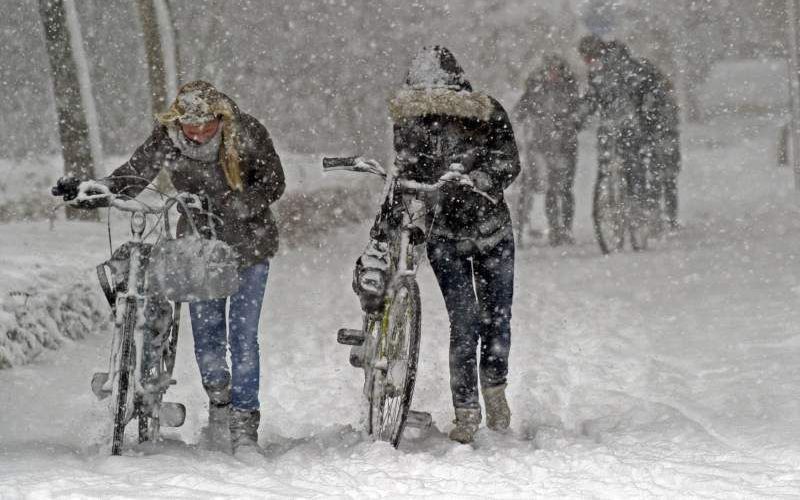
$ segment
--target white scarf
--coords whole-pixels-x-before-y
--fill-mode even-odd
[[[168,132],[169,136],[176,148],[180,150],[183,155],[195,160],[207,163],[215,162],[219,161],[219,152],[222,136],[221,131],[222,127],[219,126],[214,136],[206,143],[200,144],[188,139],[179,127],[169,127]]]

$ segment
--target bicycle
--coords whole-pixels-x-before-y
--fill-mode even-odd
[[[631,246],[636,251],[646,250],[649,236],[648,224],[649,212],[645,202],[651,173],[646,157],[639,166],[641,171],[633,172],[631,166],[623,163],[620,141],[610,134],[605,137],[606,147],[606,154],[611,157],[609,161],[600,163],[594,190],[592,212],[593,225],[600,249],[603,254],[622,251],[625,244],[625,236],[628,232]]]
[[[327,172],[341,170],[376,174],[384,179],[383,201],[380,217],[387,221],[390,231],[387,249],[389,257],[388,280],[382,306],[377,311],[364,313],[361,329],[340,329],[337,333],[337,342],[351,346],[349,361],[352,366],[364,369],[365,379],[363,392],[366,409],[366,431],[373,439],[390,443],[396,448],[399,444],[406,426],[426,429],[432,425],[431,415],[426,412],[410,410],[416,377],[421,331],[421,302],[416,276],[419,263],[419,247],[427,239],[427,230],[419,227],[420,213],[425,213],[425,204],[418,198],[421,193],[434,193],[447,182],[458,182],[459,174],[452,174],[449,179],[430,184],[400,178],[394,168],[387,171],[376,161],[357,157],[342,158],[323,158],[323,170]],[[491,196],[473,187],[472,190],[497,203]],[[393,207],[388,213],[385,207]]]
[[[109,260],[97,266],[97,275],[104,293],[111,307],[114,323],[108,371],[93,373],[91,387],[98,400],[110,399],[109,409],[112,417],[111,455],[120,455],[123,448],[125,428],[134,417],[138,420],[138,443],[157,441],[160,437],[160,426],[179,427],[184,423],[186,410],[183,404],[163,402],[163,397],[170,386],[176,383],[172,376],[175,361],[181,311],[180,302],[170,303],[165,297],[150,291],[148,269],[154,244],[146,242],[147,215],[155,215],[159,217],[151,233],[159,223],[169,236],[169,209],[178,202],[187,209],[202,210],[202,205],[196,196],[184,193],[171,197],[161,206],[151,206],[139,201],[112,194],[105,185],[92,181],[81,182],[77,196],[68,203],[79,207],[81,203],[101,201],[118,210],[131,213],[131,227],[132,239],[117,248]]]

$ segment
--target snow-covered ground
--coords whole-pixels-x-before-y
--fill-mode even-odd
[[[420,272],[424,312],[421,357],[414,407],[432,412],[436,427],[422,436],[410,431],[399,450],[365,440],[358,430],[360,373],[347,364],[347,349],[335,343],[335,329],[360,322],[357,301],[350,291],[351,266],[366,239],[367,223],[334,231],[316,245],[285,251],[273,261],[262,322],[262,444],[267,450],[263,464],[245,465],[224,454],[204,450],[197,445],[206,410],[188,329],[181,336],[173,399],[188,404],[187,423],[154,446],[130,446],[123,457],[108,457],[104,448],[108,432],[105,405],[95,401],[89,389],[90,374],[106,364],[108,336],[102,333],[41,355],[33,363],[0,372],[0,498],[71,496],[153,498],[299,496],[303,497],[446,496],[581,498],[701,497],[716,498],[800,498],[800,329],[798,259],[800,224],[791,171],[775,168],[775,125],[770,123],[736,120],[689,129],[684,170],[680,180],[684,229],[643,253],[600,257],[591,230],[589,201],[594,172],[590,137],[586,134],[577,183],[577,246],[566,249],[535,248],[518,252],[509,393],[513,414],[512,432],[504,436],[482,429],[474,446],[457,445],[446,438],[451,416],[447,366],[448,325],[441,298],[429,268]],[[52,232],[46,222],[0,225],[4,273],[30,262],[83,272],[91,283],[90,266],[107,255],[104,225],[58,223]]]

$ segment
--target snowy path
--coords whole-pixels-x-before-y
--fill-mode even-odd
[[[798,260],[800,224],[790,171],[774,168],[773,128],[736,125],[692,129],[681,187],[685,229],[645,253],[600,257],[590,230],[588,203],[593,173],[591,150],[583,151],[578,183],[578,245],[564,251],[536,248],[519,253],[513,327],[510,389],[514,431],[504,437],[482,429],[474,446],[459,446],[445,439],[451,417],[447,369],[447,321],[430,269],[421,270],[424,311],[422,355],[414,406],[432,412],[437,427],[424,436],[410,434],[399,450],[364,441],[358,430],[359,372],[347,366],[347,349],[335,343],[336,327],[359,324],[357,301],[349,290],[351,264],[365,242],[366,226],[332,233],[321,248],[308,248],[275,258],[263,319],[262,443],[269,450],[263,465],[244,466],[231,457],[197,448],[205,408],[188,332],[182,336],[173,398],[188,404],[187,424],[154,447],[133,449],[122,457],[108,458],[99,448],[105,410],[88,391],[89,374],[106,363],[106,339],[98,335],[43,356],[33,364],[0,372],[0,498],[67,496],[188,497],[468,495],[499,497],[602,498],[641,497],[800,498],[800,330]],[[87,233],[97,238],[86,264],[104,256],[103,228],[80,225],[50,233],[45,225],[0,226],[2,239],[17,235],[36,253],[57,240],[67,255],[77,255]]]

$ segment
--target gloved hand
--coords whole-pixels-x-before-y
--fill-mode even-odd
[[[76,199],[79,193],[82,192],[89,196],[101,194],[107,192],[92,186],[96,185],[95,181],[90,181],[84,180],[71,176],[60,177],[55,186],[51,189],[51,193],[55,196],[62,196],[65,202],[69,202]],[[90,200],[83,200],[69,204],[75,208],[84,209],[93,209],[108,206],[108,198],[99,198]]]
[[[447,171],[438,180],[446,183],[451,182],[469,188],[473,187],[472,179],[464,173],[465,170],[463,165],[459,163],[451,163]]]
[[[79,178],[71,176],[63,176],[58,179],[55,186],[51,187],[51,194],[54,196],[59,196],[63,197],[64,201],[69,201],[74,199],[78,193],[78,187],[83,180]]]

